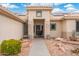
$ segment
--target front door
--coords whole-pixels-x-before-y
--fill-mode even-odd
[[[35,37],[43,37],[43,25],[35,25]]]

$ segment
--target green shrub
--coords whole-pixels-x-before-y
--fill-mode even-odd
[[[1,44],[0,46],[0,55],[1,53]]]
[[[4,40],[1,44],[1,53],[4,55],[18,55],[19,52],[20,54],[21,50],[21,42],[18,40],[10,39],[8,40]]]

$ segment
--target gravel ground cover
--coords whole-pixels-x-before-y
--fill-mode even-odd
[[[72,53],[71,50],[73,50],[77,48],[79,48],[79,45],[77,44],[71,44],[59,41],[50,39],[51,40],[45,40],[47,46],[49,51],[50,55],[55,56],[76,56],[77,54]]]

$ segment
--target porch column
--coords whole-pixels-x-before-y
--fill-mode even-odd
[[[66,36],[69,41],[69,37],[73,37],[72,36],[74,32],[75,30],[76,32],[76,21],[74,20],[66,20],[66,27],[65,25],[66,29]]]
[[[44,32],[45,30],[44,34],[44,38],[49,38],[50,36],[50,20],[45,20],[44,25]]]
[[[34,37],[34,31],[33,26],[34,28],[33,24],[34,26],[33,22],[33,18],[32,20],[28,20],[28,35],[30,39],[33,39]]]

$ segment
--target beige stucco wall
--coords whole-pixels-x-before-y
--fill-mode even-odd
[[[68,39],[71,35],[72,36],[73,31],[77,30],[76,29],[76,20],[66,20],[66,27],[67,37]]]
[[[50,36],[53,37],[59,37],[70,38],[68,37],[72,36],[72,32],[76,30],[76,20],[65,20],[61,21],[54,21],[50,23],[56,23],[56,30],[54,30],[50,31]]]
[[[54,21],[52,22],[51,20],[51,24],[55,23],[56,25],[56,30],[50,30],[50,36],[53,37],[61,37],[62,27],[62,22],[60,21]]]
[[[68,38],[72,36],[72,32],[76,30],[76,20],[63,20],[63,25],[62,29],[63,27],[62,33],[63,31],[63,36],[64,38]]]
[[[0,15],[0,40],[9,39],[19,39],[23,37],[23,24],[17,21],[15,21],[11,19],[10,18],[3,15]]]
[[[34,19],[43,19],[50,18],[49,15],[51,16],[50,12],[48,11],[42,11],[42,17],[36,17],[36,10],[34,11],[28,11],[28,17],[30,17]]]
[[[66,20],[66,24],[67,32],[71,32],[75,30],[76,30],[76,20]]]

